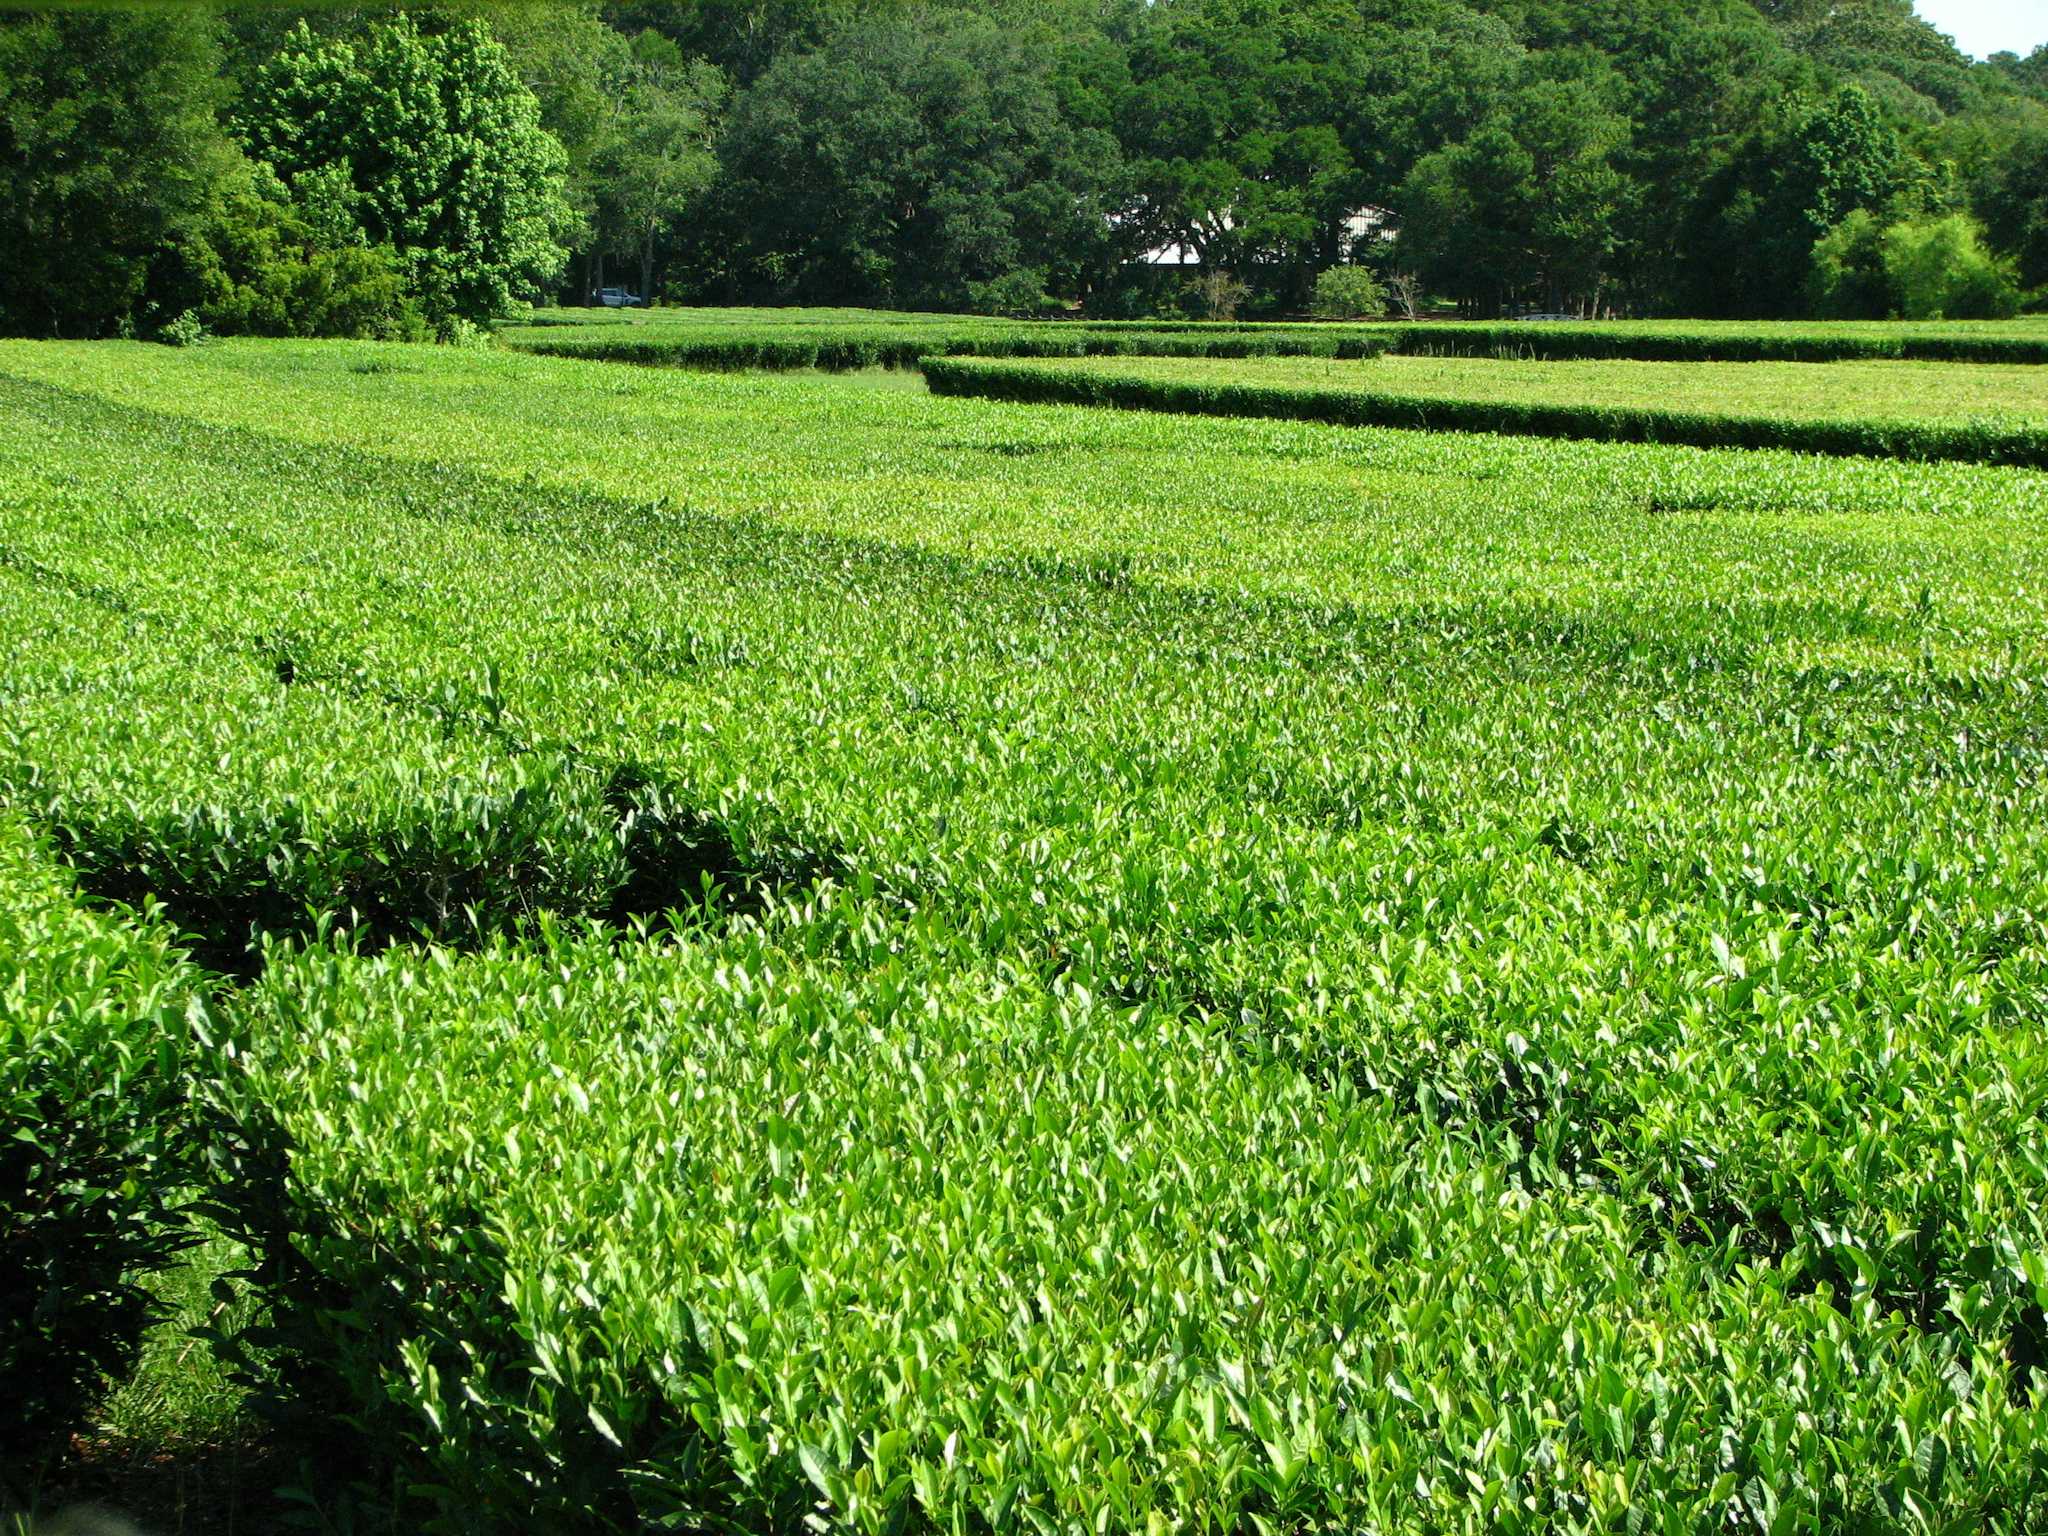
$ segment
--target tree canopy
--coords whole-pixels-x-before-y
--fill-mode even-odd
[[[148,330],[187,308],[219,326],[401,335],[424,319],[489,321],[524,302],[585,301],[610,266],[650,298],[873,303],[1027,311],[1052,303],[1130,314],[1187,303],[1194,274],[1139,258],[1168,250],[1195,264],[1206,292],[1244,293],[1263,312],[1307,312],[1319,273],[1361,261],[1385,291],[1450,301],[1475,314],[1534,308],[1738,316],[1904,302],[1881,252],[1964,263],[2017,302],[2048,287],[2048,49],[1971,62],[1904,0],[1009,0],[970,6],[960,0],[444,0],[399,10],[91,12],[0,17],[0,325],[33,333]],[[339,303],[304,297],[340,284]]]
[[[10,329],[29,334],[93,336],[143,304],[152,269],[164,251],[204,218],[215,182],[226,174],[232,156],[215,123],[219,61],[210,28],[173,9],[144,13],[96,12],[17,17],[0,24],[0,310]]]
[[[430,314],[482,320],[509,312],[518,299],[562,273],[568,254],[559,239],[573,224],[561,187],[568,159],[559,141],[540,127],[538,101],[514,72],[509,56],[480,20],[464,22],[438,33],[423,32],[408,16],[373,26],[361,41],[318,37],[303,22],[259,72],[230,118],[250,153],[267,163],[293,192],[330,207],[337,222],[400,253]]]

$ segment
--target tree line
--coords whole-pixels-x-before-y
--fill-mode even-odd
[[[1442,304],[1486,316],[1519,310],[1732,316],[2006,315],[2048,291],[2048,50],[1970,62],[1902,0],[1285,0],[698,0],[617,5],[448,1],[431,6],[214,11],[182,7],[17,13],[0,20],[0,327],[23,334],[466,336],[529,303],[581,303],[610,283],[670,301],[843,304],[1015,313],[1303,313],[1340,289],[1348,303]],[[1183,267],[1144,259],[1172,248]]]

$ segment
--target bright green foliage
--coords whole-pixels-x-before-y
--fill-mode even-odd
[[[382,697],[372,681],[345,673],[321,675],[300,653],[311,642],[286,626],[223,651],[207,636],[115,611],[62,618],[76,603],[25,590],[9,575],[9,668],[0,692],[0,796],[46,826],[85,886],[104,898],[163,901],[181,925],[207,939],[210,963],[237,968],[260,935],[308,932],[330,915],[381,940],[424,933],[448,939],[518,924],[536,910],[608,912],[657,844],[661,817],[623,773],[606,777],[557,753],[512,749],[491,733],[501,707],[489,674],[448,681],[431,697]]]
[[[205,1039],[204,978],[173,948],[168,928],[151,916],[132,921],[87,910],[27,829],[11,814],[0,820],[0,1125],[0,1293],[8,1300],[0,1315],[0,1467],[58,1448],[83,1422],[104,1374],[130,1368],[154,1306],[140,1282],[174,1255],[184,1238],[175,1216],[200,1175],[198,1147],[186,1107],[196,1041]]]
[[[1422,1531],[1460,1520],[1542,1531],[1650,1504],[1689,1529],[1739,1500],[1821,1529],[1882,1515],[1885,1501],[2030,1509],[2024,1466],[2039,1432],[1995,1393],[1996,1356],[1957,1354],[1856,1304],[1846,1315],[1771,1269],[1716,1284],[1714,1249],[1636,1257],[1624,1209],[1600,1192],[1526,1191],[1489,1149],[1405,1118],[1368,1089],[1311,1079],[1205,1025],[1000,969],[933,972],[845,903],[794,913],[802,949],[759,936],[619,954],[597,941],[457,961],[402,952],[370,965],[319,957],[266,978],[250,1012],[252,1047],[225,1092],[253,1120],[273,1118],[299,1149],[256,1217],[300,1235],[294,1284],[341,1308],[293,1314],[287,1336],[431,1454],[425,1485],[462,1526],[723,1519],[880,1532],[901,1522],[1137,1530],[1181,1516],[1224,1531],[1253,1518]],[[1866,1472],[1839,1483],[1777,1426],[1824,1419],[1828,1447]]]
[[[2000,367],[1908,363],[1699,365],[1635,361],[1605,364],[1396,357],[1365,365],[1330,360],[1269,357],[1236,362],[1125,357],[1084,360],[928,358],[921,365],[933,390],[946,394],[1241,416],[1275,416],[1336,423],[1756,448],[2048,466],[2048,373],[2034,366]]]
[[[537,104],[483,24],[470,22],[430,36],[402,17],[373,27],[363,42],[324,41],[302,24],[234,106],[234,120],[252,155],[269,163],[297,195],[304,180],[335,197],[341,212],[372,245],[390,245],[402,255],[419,300],[436,320],[455,315],[480,323],[505,314],[561,271],[567,256],[559,241],[572,216],[562,198],[563,150],[539,125]]]
[[[2040,835],[2045,483],[2027,472],[1019,408],[840,380],[696,374],[518,355],[233,341],[203,349],[0,347],[0,542],[93,670],[290,664],[306,727],[273,713],[274,751],[337,779],[418,724],[477,761],[564,762],[714,831],[750,892],[666,939],[536,918],[525,942],[282,956],[237,1006],[238,1062],[217,1079],[246,1151],[230,1184],[313,1404],[346,1404],[451,1523],[824,1525],[1387,1529],[1921,1529],[2040,1523],[2038,1382],[2048,1270],[2037,1016],[2048,993],[2048,849]],[[86,751],[38,735],[28,753],[89,784]],[[162,732],[238,730],[206,694]]]
[[[1378,319],[1385,311],[1385,295],[1377,278],[1369,268],[1355,265],[1331,268],[1319,274],[1316,279],[1311,309],[1316,318],[1327,320]]]
[[[1856,209],[1822,237],[1813,248],[1807,284],[1807,300],[1812,312],[1825,318],[1882,320],[1892,316],[1898,308],[1885,261],[1885,225],[1867,209]]]
[[[2011,270],[1983,248],[1980,229],[1965,216],[1955,215],[1925,224],[1899,224],[1886,231],[1882,241],[1885,273],[1898,296],[1898,309],[1908,319],[1981,319],[2010,317],[2018,311],[2020,295]]]
[[[244,183],[223,188],[202,237],[179,244],[174,254],[189,268],[179,286],[188,288],[205,323],[224,334],[341,337],[356,339],[423,340],[427,327],[411,297],[404,268],[390,247],[365,245],[350,233],[335,233],[315,227],[319,211],[296,206],[269,172],[257,166]]]

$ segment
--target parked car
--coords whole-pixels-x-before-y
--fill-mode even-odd
[[[647,307],[647,300],[621,287],[605,287],[596,291],[593,296],[594,302],[603,307]]]

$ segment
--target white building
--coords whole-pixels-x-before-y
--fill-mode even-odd
[[[1340,263],[1355,260],[1360,248],[1371,242],[1392,241],[1398,233],[1398,217],[1390,209],[1366,203],[1345,215],[1340,227]],[[1160,268],[1191,270],[1201,267],[1201,258],[1194,246],[1172,241],[1149,249],[1132,258],[1132,264]],[[1227,210],[1216,221],[1218,233],[1227,233],[1235,227]]]

